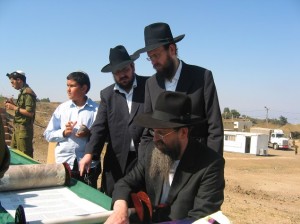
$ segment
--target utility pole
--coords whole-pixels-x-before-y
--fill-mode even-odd
[[[269,108],[267,108],[266,106],[264,107],[266,110],[266,122],[268,128],[268,114]]]

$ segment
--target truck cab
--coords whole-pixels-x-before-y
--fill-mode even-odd
[[[280,129],[273,129],[275,130],[271,130],[270,133],[269,146],[275,149],[280,149],[280,148],[284,149],[288,149],[289,147],[288,142],[288,138],[284,137],[284,132]]]

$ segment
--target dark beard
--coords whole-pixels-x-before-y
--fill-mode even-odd
[[[169,55],[168,54],[166,65],[163,66],[159,71],[154,67],[156,70],[157,71],[157,75],[169,80],[170,80],[174,77],[176,70],[174,61],[173,61]]]
[[[180,154],[180,144],[178,142],[174,142],[170,145],[168,146],[161,140],[154,142],[156,148],[163,154],[168,156],[174,161],[178,159]]]
[[[151,161],[150,165],[149,174],[151,178],[153,178],[157,176],[161,176],[164,179],[169,178],[169,172],[172,165],[174,161],[170,156],[162,152],[157,148],[155,147],[152,153]]]
[[[119,87],[126,91],[131,89],[134,82],[135,76],[133,76],[131,80],[129,80],[131,81],[126,84],[128,85],[123,85],[120,83],[115,80],[117,79],[114,79],[116,83],[117,83]]]

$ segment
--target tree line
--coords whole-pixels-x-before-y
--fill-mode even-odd
[[[222,114],[223,119],[229,119],[234,118],[239,119],[237,118],[242,118],[246,119],[246,118],[253,122],[255,124],[264,121],[264,119],[259,119],[250,117],[245,115],[241,115],[236,109],[230,109],[229,107],[225,107]],[[267,122],[270,123],[283,126],[284,125],[288,124],[288,122],[287,118],[281,115],[279,118],[275,118],[269,119],[268,117]]]

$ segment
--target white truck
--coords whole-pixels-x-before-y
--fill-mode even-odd
[[[260,128],[258,127],[251,127],[250,130],[250,132],[260,133],[267,134],[269,137],[268,145],[270,148],[277,149],[289,149],[288,138],[284,137],[284,133],[283,130],[279,129]]]

